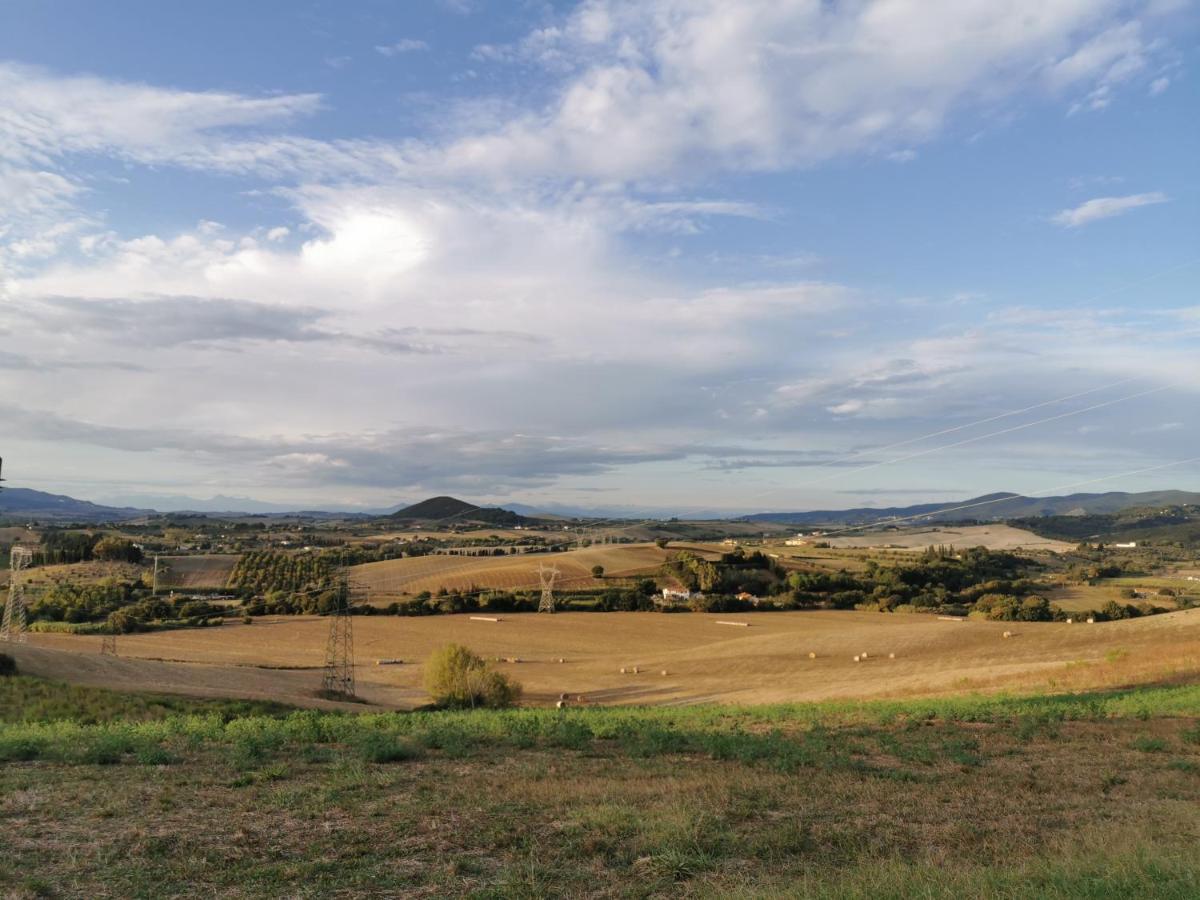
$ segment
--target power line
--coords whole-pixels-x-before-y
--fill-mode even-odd
[[[10,578],[8,595],[0,625],[0,641],[23,643],[27,642],[27,618],[24,597],[24,583],[20,575],[21,571],[27,568],[32,560],[32,552],[26,547],[14,546],[10,553]]]
[[[539,564],[538,573],[541,589],[541,596],[539,602],[538,612],[556,613],[556,607],[553,590],[554,582],[560,573],[556,566],[547,567],[543,564]]]
[[[355,695],[353,629],[352,624],[350,595],[348,582],[343,572],[339,584],[334,607],[330,616],[330,627],[327,641],[322,691],[325,696],[335,699],[353,699]]]

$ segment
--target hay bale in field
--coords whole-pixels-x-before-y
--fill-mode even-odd
[[[1012,637],[1013,633],[1007,630],[1003,632],[1002,637],[1006,639]]]
[[[1073,618],[1067,618],[1066,620],[1066,624],[1073,624]]]
[[[559,664],[561,664],[565,663],[565,659],[561,657],[557,660]]]
[[[889,653],[889,654],[888,658],[892,660],[896,659],[896,655],[893,651],[893,653]]]
[[[568,695],[564,692],[565,693],[560,693],[559,700],[561,701],[565,701],[568,699]]]
[[[639,667],[635,666],[632,669],[632,673],[635,674],[639,674]]]
[[[668,674],[668,670],[664,669],[660,672],[662,676],[667,676]]]
[[[859,655],[855,655],[853,658],[853,662],[857,663],[861,661]]]
[[[620,670],[620,674],[627,674],[627,670],[626,667],[621,667]]]
[[[1086,621],[1089,625],[1094,623],[1095,621],[1093,617],[1089,617]]]
[[[864,660],[868,659],[868,654],[864,652],[860,654],[862,659]]]
[[[809,652],[808,657],[810,659],[816,659],[818,655],[814,652]]]
[[[567,708],[568,703],[565,699],[561,699],[556,702],[556,708],[561,710]]]

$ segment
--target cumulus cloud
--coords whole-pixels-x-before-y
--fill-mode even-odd
[[[548,171],[608,178],[658,177],[696,166],[769,169],[817,163],[845,153],[905,153],[940,132],[951,115],[972,104],[995,105],[1021,90],[1083,91],[1097,103],[1144,66],[1153,49],[1137,19],[1126,19],[1127,7],[1115,0],[1040,3],[1016,0],[995,3],[954,0],[884,0],[833,5],[797,0],[750,0],[736,4],[674,0],[595,0],[583,4],[560,25],[538,29],[515,46],[476,48],[477,58],[499,61],[522,58],[571,72],[554,102],[489,134],[468,134],[446,150],[446,164],[463,170]]]
[[[1072,208],[1062,210],[1050,218],[1052,222],[1063,227],[1076,228],[1096,221],[1122,215],[1140,207],[1165,203],[1169,198],[1161,191],[1122,196],[1094,198]]]

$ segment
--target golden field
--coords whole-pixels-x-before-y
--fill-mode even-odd
[[[1082,624],[943,621],[934,616],[837,611],[734,614],[592,613],[504,614],[499,622],[475,621],[467,614],[413,618],[380,616],[354,617],[358,692],[368,703],[407,709],[424,703],[421,664],[435,648],[452,641],[464,644],[487,658],[520,659],[496,664],[524,684],[526,704],[550,704],[564,692],[589,704],[754,704],[793,701],[939,695],[1007,689],[1067,690],[1170,680],[1200,672],[1200,609],[1110,623]],[[316,705],[329,621],[318,617],[267,617],[253,623],[120,636],[117,659],[99,656],[100,637],[33,633],[28,645],[10,645],[22,671],[81,683],[212,696],[250,697]],[[402,659],[400,665],[375,665],[381,659]],[[718,624],[723,621],[747,622],[748,628]]]

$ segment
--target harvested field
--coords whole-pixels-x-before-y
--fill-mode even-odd
[[[159,556],[159,566],[158,583],[160,588],[199,589],[220,589],[226,586],[230,576],[240,557],[235,554],[223,555],[193,556]]]
[[[586,695],[588,703],[611,705],[718,702],[734,704],[952,694],[971,690],[1032,689],[1069,690],[1156,681],[1200,673],[1200,609],[1140,619],[1098,624],[947,622],[931,616],[830,611],[742,614],[750,628],[717,627],[728,615],[639,613],[502,614],[499,622],[472,621],[467,615],[354,618],[359,692],[370,702],[406,709],[422,702],[421,664],[438,646],[459,641],[487,658],[520,658],[521,662],[497,664],[525,685],[527,703],[551,705],[561,692]],[[60,634],[34,634],[27,647],[13,646],[19,664],[32,674],[119,688],[185,689],[201,695],[251,697],[299,702],[318,685],[329,621],[314,617],[278,617],[212,628],[120,636],[117,660],[98,657],[100,638]],[[160,671],[161,662],[141,672],[137,659],[171,660],[175,667]],[[403,665],[375,666],[376,659],[402,659]]]
[[[558,567],[560,574],[555,587],[564,590],[613,586],[616,579],[656,574],[666,559],[677,550],[684,549],[715,556],[719,552],[701,545],[674,545],[667,551],[652,544],[603,545],[553,554],[540,553],[485,557],[433,556],[406,558],[356,566],[351,571],[353,584],[369,590],[374,601],[426,591],[485,589],[509,590],[533,590],[539,587],[538,567],[542,565]],[[590,571],[596,564],[605,567],[604,579],[594,579]]]
[[[88,562],[40,566],[26,570],[22,576],[27,584],[33,586],[49,584],[78,583],[92,583],[109,579],[115,579],[125,581],[138,581],[146,570],[144,567],[130,563],[116,562],[88,561]]]
[[[931,545],[949,545],[962,549],[981,546],[991,550],[1047,550],[1058,553],[1072,551],[1076,546],[1066,542],[1045,538],[1025,530],[1002,524],[972,526],[954,526],[915,528],[910,530],[873,532],[867,534],[811,538],[811,540],[828,542],[832,547],[860,547],[922,550]]]

